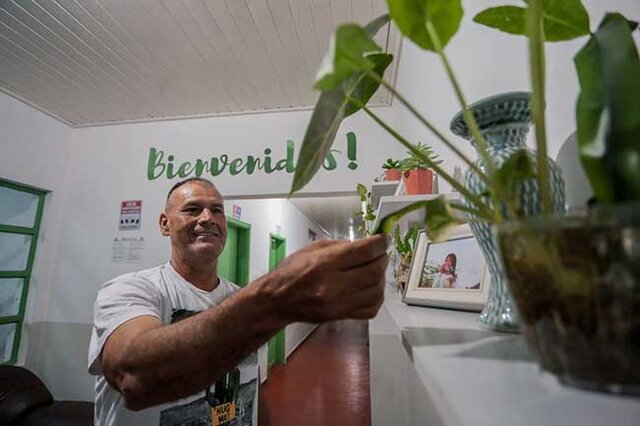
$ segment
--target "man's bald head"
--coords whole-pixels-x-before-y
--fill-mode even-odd
[[[165,207],[168,202],[170,198],[174,191],[182,186],[191,182],[196,182],[201,183],[210,187],[217,191],[217,189],[214,184],[210,181],[204,178],[196,177],[191,177],[178,182],[174,185],[172,187],[169,191],[166,198]]]

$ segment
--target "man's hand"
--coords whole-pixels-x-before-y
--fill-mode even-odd
[[[319,322],[347,318],[367,319],[376,315],[383,301],[384,276],[388,260],[386,235],[378,235],[353,242],[323,240],[310,245],[288,257],[269,275],[270,279],[263,282],[286,322],[302,321],[307,322]]]

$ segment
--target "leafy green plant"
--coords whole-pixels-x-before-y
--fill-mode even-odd
[[[394,272],[395,277],[401,290],[408,278],[409,267],[410,267],[419,233],[419,225],[415,223],[402,235],[400,230],[400,226],[396,226],[393,232],[394,243],[396,252],[399,258],[399,263],[397,268]]]
[[[596,198],[601,203],[640,200],[640,115],[640,60],[631,32],[639,25],[616,13],[610,13],[605,16],[595,33],[591,33],[588,13],[579,0],[543,0],[535,5],[534,13],[541,15],[542,31],[538,26],[528,32],[526,19],[527,9],[523,7],[503,6],[488,9],[474,16],[475,22],[509,33],[527,36],[530,32],[532,41],[538,36],[537,45],[541,41],[558,42],[589,35],[589,40],[574,58],[581,90],[576,106],[577,133],[582,164],[589,179]],[[532,62],[538,70],[534,82],[534,89],[537,82],[537,110],[543,109],[544,74],[544,58],[532,50]],[[537,111],[536,125],[544,124],[541,111]],[[545,138],[543,131],[537,133],[537,137]]]
[[[401,235],[400,226],[395,226],[393,234],[395,244],[395,248],[398,253],[401,257],[411,259],[417,240],[419,232],[419,225],[415,223],[405,232],[404,236]]]
[[[396,169],[400,169],[401,165],[401,163],[399,160],[395,160],[391,158],[388,158],[384,164],[382,166],[383,169],[387,170]]]
[[[370,235],[369,225],[376,220],[377,215],[376,214],[371,203],[371,193],[366,186],[360,183],[357,183],[357,192],[360,198],[362,205],[362,209],[356,213],[357,216],[361,216],[364,222],[364,227],[360,231],[366,235]]]
[[[401,161],[401,169],[404,171],[416,169],[428,169],[430,164],[436,164],[438,165],[442,163],[442,160],[440,160],[438,155],[434,153],[433,149],[429,146],[419,142],[415,146],[416,150],[420,152],[420,156],[416,155],[411,151],[407,152],[409,156]],[[425,158],[429,158],[432,163],[428,163],[422,159]]]
[[[410,205],[384,218],[375,232],[391,232],[396,221],[410,211],[425,208],[425,227],[432,240],[442,240],[458,221],[453,210],[474,214],[477,218],[495,224],[518,217],[520,199],[515,191],[516,183],[532,178],[538,179],[543,213],[551,211],[552,207],[547,158],[546,126],[544,113],[545,73],[544,41],[563,41],[590,34],[588,14],[579,0],[525,0],[523,7],[506,6],[489,9],[475,16],[477,22],[514,34],[526,35],[529,39],[530,69],[532,85],[532,112],[535,129],[537,153],[536,165],[531,164],[525,152],[521,151],[498,167],[488,154],[487,145],[480,131],[445,52],[445,47],[458,30],[463,14],[460,0],[387,0],[390,16],[382,16],[363,28],[352,23],[339,26],[333,36],[330,49],[318,74],[316,86],[322,93],[315,108],[304,138],[291,191],[295,192],[307,184],[320,167],[325,156],[332,144],[341,121],[347,116],[362,110],[418,159],[439,175],[465,198],[466,204],[447,201],[444,196]],[[578,128],[583,161],[588,173],[607,177],[599,198],[607,200],[606,192],[615,194],[617,184],[622,181],[624,197],[610,195],[609,200],[623,199],[631,194],[636,199],[640,199],[640,158],[638,144],[640,128],[637,51],[628,31],[633,25],[623,18],[616,18],[608,16],[576,59],[582,90],[578,110]],[[438,55],[450,81],[468,127],[487,170],[479,170],[468,157],[384,79],[384,72],[393,58],[373,42],[372,37],[390,18],[403,35],[425,50]],[[479,197],[471,193],[452,176],[440,167],[439,163],[415,146],[365,105],[379,86],[385,87],[414,117],[467,166],[475,171],[488,189],[486,196]],[[622,54],[616,53],[617,42],[623,49]]]

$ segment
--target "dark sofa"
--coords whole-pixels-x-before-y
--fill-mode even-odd
[[[93,418],[94,404],[90,402],[78,401],[55,401],[47,388],[37,376],[25,368],[14,366],[0,366],[0,426],[93,426]]]

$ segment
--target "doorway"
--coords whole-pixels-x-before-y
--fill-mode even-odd
[[[268,341],[268,368],[276,364],[285,364],[285,330],[282,329]],[[269,257],[269,271],[272,271],[286,256],[286,239],[278,235],[270,234]]]
[[[233,283],[242,287],[248,284],[249,279],[250,241],[250,235],[251,225],[236,219],[227,218],[227,238],[224,250],[218,259],[218,274]]]

